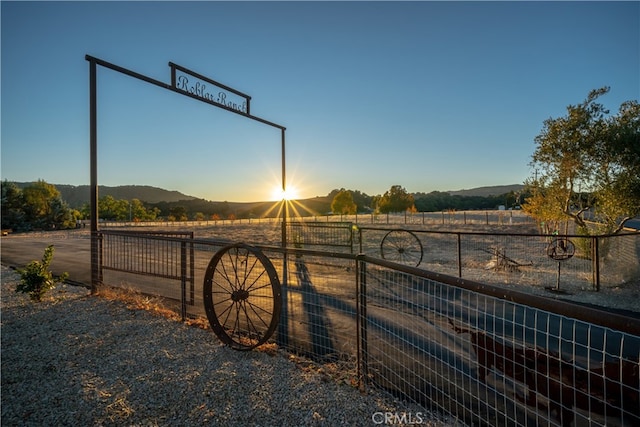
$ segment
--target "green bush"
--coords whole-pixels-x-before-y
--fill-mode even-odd
[[[16,288],[16,292],[28,293],[32,301],[40,301],[46,292],[54,288],[56,283],[64,281],[69,276],[66,272],[55,278],[49,268],[53,257],[54,249],[53,245],[49,245],[45,250],[42,260],[40,261],[35,260],[30,262],[24,269],[17,270],[21,277],[21,281]]]

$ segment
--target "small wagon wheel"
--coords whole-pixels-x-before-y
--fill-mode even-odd
[[[281,311],[281,287],[276,270],[271,262],[259,249],[241,243],[224,247],[213,256],[205,273],[203,289],[204,305],[207,317],[214,332],[222,342],[238,350],[250,350],[266,342],[276,329]]]
[[[387,233],[380,244],[382,258],[391,261],[411,266],[417,266],[421,263],[423,256],[423,248],[421,242],[415,234],[406,230],[392,230]]]

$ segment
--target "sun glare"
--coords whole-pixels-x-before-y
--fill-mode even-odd
[[[289,200],[295,200],[298,196],[297,190],[293,187],[288,187],[285,191],[280,187],[273,189],[272,197],[274,201]]]

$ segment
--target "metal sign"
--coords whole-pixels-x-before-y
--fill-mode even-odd
[[[251,97],[241,92],[209,78],[174,63],[168,62],[171,69],[171,86],[176,90],[195,97],[223,108],[230,109],[246,114],[250,114],[250,103]]]

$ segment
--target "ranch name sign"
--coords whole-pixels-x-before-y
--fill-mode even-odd
[[[247,101],[243,99],[242,100],[236,99],[235,100],[228,97],[228,93],[222,90],[218,90],[216,94],[215,92],[210,92],[206,85],[200,81],[190,82],[188,77],[185,75],[181,75],[177,77],[177,89],[190,93],[206,100],[214,102],[244,113],[247,113]]]
[[[250,114],[250,101],[251,97],[227,86],[173,63],[169,63],[172,74],[172,86],[177,90],[202,100],[209,103],[215,104],[234,111],[245,114]]]

